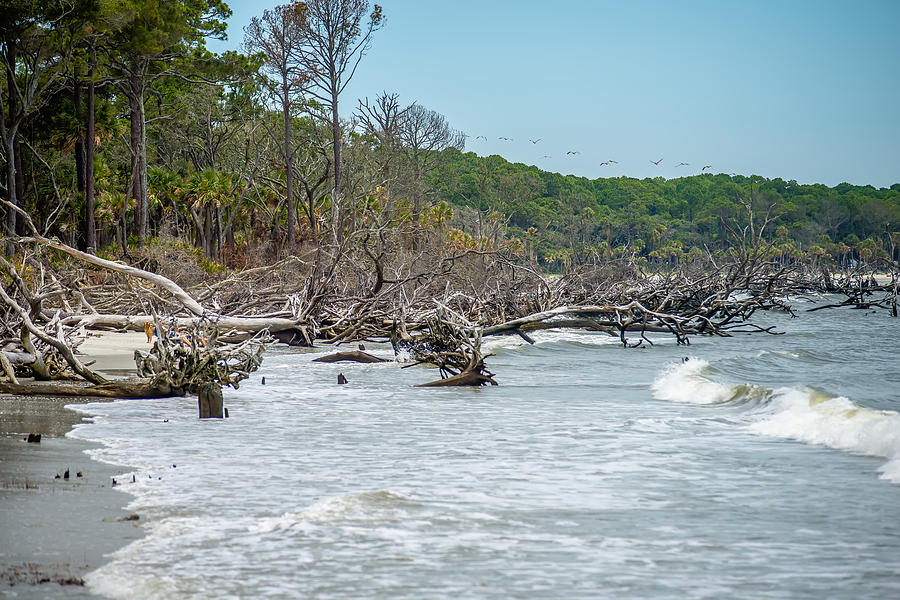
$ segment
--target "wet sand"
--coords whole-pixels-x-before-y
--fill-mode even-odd
[[[92,444],[64,437],[44,437],[40,444],[28,444],[18,435],[2,435],[0,439],[0,574],[0,597],[31,598],[93,598],[81,582],[85,574],[107,562],[106,555],[140,537],[139,522],[121,520],[130,514],[124,508],[132,497],[111,487],[111,478],[125,469],[92,461],[84,452]],[[71,474],[68,480],[62,478],[66,470]]]
[[[140,521],[122,520],[131,514],[124,507],[133,499],[129,494],[111,487],[112,478],[130,469],[91,460],[84,451],[97,446],[64,435],[87,417],[64,407],[71,404],[104,400],[37,396],[29,397],[0,395],[0,598],[96,598],[83,585],[83,576],[108,561],[109,554],[142,536]],[[147,346],[144,334],[105,334],[89,339],[81,348],[88,359],[97,361],[92,368],[110,376],[130,375],[134,373],[133,349]],[[28,433],[42,434],[41,443],[26,443]],[[62,478],[67,469],[69,480]]]

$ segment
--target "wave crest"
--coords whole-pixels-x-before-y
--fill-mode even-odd
[[[732,396],[732,389],[727,386],[713,381],[702,375],[709,366],[707,361],[695,358],[690,358],[681,363],[670,365],[651,385],[654,397],[662,400],[698,404],[716,404],[727,402]]]
[[[401,494],[387,490],[378,490],[348,494],[322,499],[295,513],[287,513],[279,517],[264,518],[256,528],[256,532],[267,532],[290,528],[303,523],[322,523],[343,521],[370,520],[375,516],[390,519],[392,513],[405,510],[412,502]]]
[[[756,406],[760,409],[748,414],[754,420],[747,426],[750,431],[759,435],[794,440],[844,451],[887,459],[879,470],[882,478],[900,484],[900,412],[864,408],[845,397],[832,395],[810,387],[788,387],[773,389],[748,384],[729,386],[709,379],[706,375],[709,369],[708,361],[700,359],[691,359],[668,367],[651,385],[655,399],[709,405],[719,404]]]

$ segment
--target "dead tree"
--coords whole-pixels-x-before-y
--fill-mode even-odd
[[[395,351],[404,348],[410,352],[417,364],[427,363],[436,366],[440,371],[441,379],[420,385],[424,387],[467,386],[497,385],[492,373],[487,370],[481,350],[481,333],[479,329],[472,330],[465,325],[459,323],[460,317],[445,307],[439,307],[433,316],[427,319],[425,328],[415,336],[394,342]]]
[[[271,339],[266,330],[236,344],[223,343],[219,339],[219,329],[213,321],[202,322],[187,330],[179,330],[174,323],[156,319],[154,343],[149,352],[134,351],[139,376],[149,378],[152,384],[162,389],[166,388],[184,393],[197,393],[202,386],[210,384],[238,388],[240,383],[261,365],[263,353]]]

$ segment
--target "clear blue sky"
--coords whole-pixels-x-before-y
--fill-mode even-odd
[[[900,181],[900,0],[681,0],[559,0],[555,2],[514,0],[384,0],[385,26],[375,36],[372,48],[344,95],[341,117],[349,117],[359,98],[385,91],[398,92],[405,103],[416,101],[445,115],[454,127],[468,133],[467,149],[482,155],[499,154],[512,161],[538,165],[547,170],[590,177],[674,177],[696,173],[709,163],[712,172],[751,174],[835,185],[843,181],[884,187]],[[282,2],[230,0],[229,42],[211,42],[212,50],[238,47],[251,17]],[[599,165],[610,158],[619,164]]]

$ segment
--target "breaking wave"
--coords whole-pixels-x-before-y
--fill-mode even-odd
[[[348,522],[359,521],[368,522],[377,517],[384,520],[403,520],[415,504],[403,495],[387,490],[378,490],[353,493],[322,499],[296,513],[287,513],[281,516],[263,519],[254,529],[258,532],[267,532],[291,528],[299,524],[307,523]]]
[[[745,384],[729,386],[708,378],[709,364],[702,359],[689,359],[684,362],[670,366],[652,383],[653,396],[659,400],[708,405],[749,405],[756,409],[747,414],[752,418],[747,430],[759,435],[794,440],[854,453],[887,459],[886,463],[880,467],[881,478],[900,484],[900,412],[865,408],[842,396],[835,396],[810,387],[785,387],[772,389],[760,386]]]

